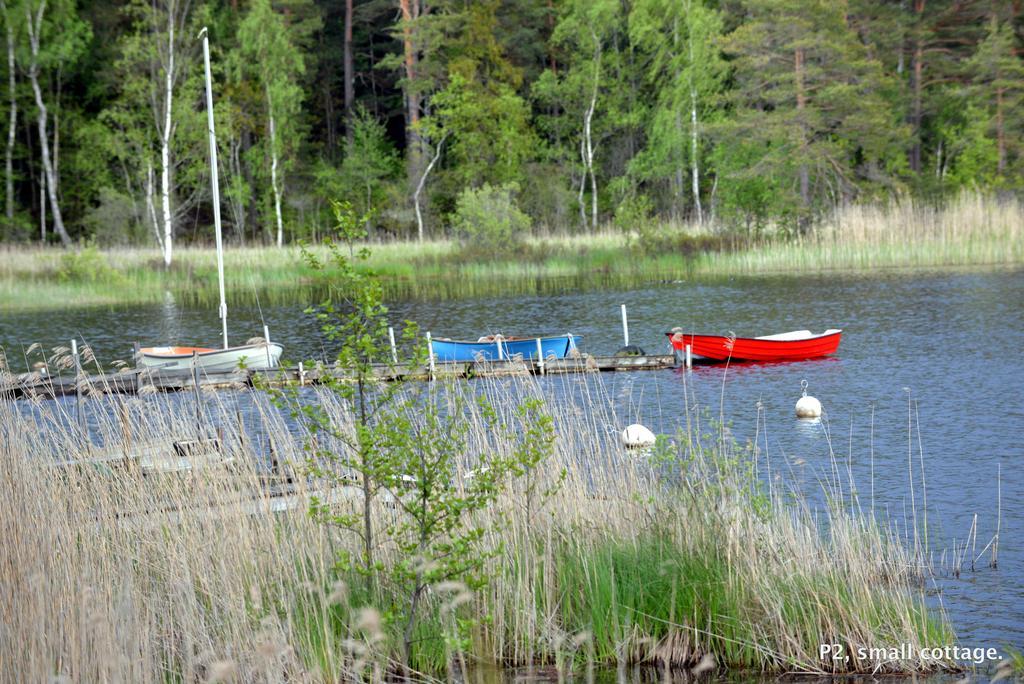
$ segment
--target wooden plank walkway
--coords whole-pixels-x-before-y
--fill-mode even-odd
[[[436,362],[432,372],[429,366],[397,367],[382,364],[374,368],[374,375],[382,381],[409,379],[418,380],[564,374],[594,372],[656,370],[672,368],[677,364],[672,355],[656,355],[625,357],[605,356],[590,356],[585,354],[575,358],[547,359],[542,363],[521,359],[473,362]],[[37,373],[0,377],[0,398],[52,398],[77,394],[132,394],[156,391],[179,391],[196,389],[192,371],[161,371],[154,369],[125,369],[119,372],[91,375],[83,374],[76,378],[71,372],[65,375],[40,377]],[[200,371],[199,388],[222,389],[243,389],[259,384],[264,386],[311,385],[321,384],[327,376],[345,380],[347,373],[325,365],[307,369],[292,367],[264,370],[241,369],[225,372]]]

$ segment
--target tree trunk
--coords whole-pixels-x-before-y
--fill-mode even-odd
[[[795,74],[796,98],[798,117],[800,153],[801,157],[798,169],[801,203],[803,208],[807,209],[810,204],[809,189],[809,171],[807,163],[807,143],[806,124],[804,120],[806,105],[806,96],[804,84],[804,53],[803,48],[797,48],[794,56]]]
[[[583,137],[581,147],[581,153],[584,169],[584,176],[581,185],[580,197],[582,201],[583,188],[582,184],[585,184],[587,174],[589,173],[592,196],[591,201],[591,229],[597,229],[597,208],[598,204],[596,179],[593,168],[594,160],[594,148],[592,132],[592,123],[598,96],[600,77],[601,44],[597,36],[592,31],[592,37],[595,42],[594,61],[594,79],[590,102],[584,116]]]
[[[700,196],[699,167],[698,150],[698,123],[696,97],[696,93],[695,89],[691,88],[691,158],[692,190],[695,206],[698,224],[704,224],[703,211]]]
[[[154,172],[151,162],[147,161],[146,191],[146,201],[147,215],[150,221],[155,237],[157,244],[163,254],[163,242],[160,230],[160,223],[157,216],[153,199],[154,189]]]
[[[1001,87],[996,87],[996,127],[998,158],[997,165],[997,171],[1000,176],[1005,172],[1006,164],[1006,145],[1004,121],[1004,89]]]
[[[403,37],[405,79],[404,89],[406,112],[407,172],[411,188],[415,187],[420,176],[419,171],[422,165],[422,141],[419,131],[420,97],[416,91],[414,81],[416,77],[418,59],[413,40],[413,29],[411,22],[419,16],[419,0],[399,0],[403,24]]]
[[[271,177],[272,189],[274,197],[276,226],[276,243],[279,248],[283,246],[283,225],[281,207],[281,198],[282,194],[279,183],[278,174],[278,155],[276,141],[276,134],[275,121],[269,88],[267,89],[268,109],[268,119],[271,155]]]
[[[45,185],[53,215],[54,229],[65,247],[70,247],[72,242],[64,227],[58,202],[56,176],[50,155],[50,149],[47,131],[47,109],[43,100],[38,78],[38,55],[43,16],[47,0],[42,0],[33,19],[30,8],[26,6],[27,27],[30,40],[31,56],[29,75],[38,111],[37,122],[43,164],[46,181]]]
[[[40,194],[39,198],[40,206],[40,237],[41,243],[45,244],[47,240],[47,216],[46,205],[47,201],[46,194],[46,175],[42,174],[39,181]]]
[[[343,69],[344,73],[344,110],[347,142],[351,145],[353,141],[352,121],[354,101],[354,76],[352,36],[353,30],[353,0],[345,0]]]
[[[417,235],[419,243],[424,241],[424,224],[420,204],[420,196],[425,184],[427,177],[439,159],[440,157],[445,137],[442,137],[438,144],[433,157],[422,174],[417,183],[413,196],[414,206],[417,223]]]
[[[173,251],[173,236],[174,230],[171,206],[171,178],[170,141],[172,133],[172,114],[175,52],[174,33],[174,12],[172,3],[168,8],[168,62],[165,75],[165,100],[164,125],[160,136],[161,148],[161,202],[163,226],[163,259],[166,267],[171,266]]]
[[[913,90],[911,120],[913,139],[909,157],[910,168],[915,172],[920,172],[922,159],[921,150],[921,131],[923,119],[923,106],[922,102],[923,92],[922,80],[923,74],[923,54],[924,42],[921,33],[921,26],[926,0],[914,0],[914,10],[917,16],[917,29],[915,39],[912,68],[913,76]]]
[[[9,229],[14,224],[14,207],[13,156],[16,138],[17,113],[16,70],[14,34],[6,2],[0,0],[0,7],[3,11],[6,28],[7,51],[9,76],[9,128],[5,159],[5,187],[6,191],[5,212]]]
[[[703,224],[703,212],[700,197],[698,143],[698,134],[697,91],[694,76],[695,65],[694,60],[694,49],[693,45],[694,39],[692,27],[692,18],[688,16],[690,30],[688,30],[690,81],[691,128],[691,159],[692,189],[698,224]]]

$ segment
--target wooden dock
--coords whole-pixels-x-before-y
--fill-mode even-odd
[[[382,364],[374,367],[374,374],[380,381],[411,380],[428,380],[560,374],[671,369],[678,364],[672,355],[625,356],[592,356],[584,354],[577,357],[560,359],[549,358],[541,362],[520,359],[471,362],[438,362],[430,366],[401,367]],[[119,372],[100,374],[66,374],[53,376],[29,373],[18,376],[0,376],[0,398],[52,398],[71,395],[132,394],[160,391],[196,390],[196,380],[192,371],[161,371],[157,369],[124,369]],[[342,380],[352,376],[344,370],[321,364],[313,368],[285,367],[269,370],[238,369],[226,372],[198,372],[199,389],[244,389],[256,386],[317,385],[329,377]]]

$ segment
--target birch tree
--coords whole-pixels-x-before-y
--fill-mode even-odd
[[[8,228],[13,227],[15,210],[13,160],[16,139],[18,110],[16,68],[17,33],[21,34],[21,26],[15,13],[10,10],[6,0],[0,0],[0,8],[3,14],[6,41],[8,74],[8,134],[5,152],[5,214]]]
[[[202,195],[201,184],[189,183],[184,188],[179,177],[183,168],[191,173],[191,168],[204,157],[201,146],[205,141],[205,123],[199,132],[193,120],[198,120],[191,102],[202,77],[186,89],[186,78],[196,57],[193,27],[190,23],[191,0],[132,0],[124,11],[132,27],[119,44],[120,57],[114,65],[116,98],[101,116],[121,142],[118,163],[130,191],[144,193],[144,206],[165,266],[172,264],[177,225]],[[186,136],[180,132],[184,123]]]
[[[265,99],[267,129],[266,143],[277,247],[283,246],[284,234],[282,211],[282,201],[285,171],[291,165],[291,154],[297,144],[298,132],[297,121],[301,113],[303,93],[298,81],[305,68],[301,52],[290,37],[284,18],[273,10],[269,0],[255,0],[239,29],[238,36],[244,62],[259,84]]]
[[[163,258],[165,266],[172,264],[175,226],[172,199],[174,164],[172,157],[172,139],[175,131],[174,112],[174,99],[175,89],[184,72],[185,62],[182,47],[185,25],[190,7],[190,0],[167,0],[162,7],[154,3],[150,17],[150,32],[157,45],[155,66],[157,75],[162,76],[162,89],[152,94],[151,107],[155,116],[160,148],[160,201],[163,230]]]
[[[558,76],[546,70],[535,94],[541,101],[555,103],[564,111],[564,116],[573,117],[578,123],[569,125],[566,133],[576,139],[580,165],[578,199],[581,223],[585,229],[592,229],[598,226],[599,194],[597,155],[601,141],[607,136],[611,122],[615,117],[610,113],[618,107],[617,96],[609,97],[609,91],[614,89],[617,53],[611,46],[613,36],[622,22],[621,4],[613,0],[574,0],[567,5],[567,12],[554,29],[552,41],[567,53],[567,68]],[[588,217],[586,197],[588,186],[590,192]]]
[[[45,71],[58,69],[62,63],[72,61],[81,53],[89,38],[90,28],[76,16],[73,4],[65,0],[57,0],[48,8],[47,0],[30,0],[24,4],[26,28],[29,44],[29,55],[27,61],[27,73],[34,97],[38,134],[46,192],[53,218],[54,229],[64,246],[69,248],[72,243],[63,221],[58,194],[59,180],[55,158],[51,153],[49,131],[48,110],[40,81]]]
[[[722,89],[726,69],[718,48],[721,31],[721,20],[718,14],[704,6],[702,0],[639,0],[633,7],[629,20],[630,37],[646,58],[646,79],[656,97],[647,128],[648,142],[646,150],[631,164],[643,178],[654,179],[667,178],[677,205],[681,205],[686,191],[684,176],[688,175],[694,215],[699,224],[705,220],[701,192],[701,151],[704,145],[703,125],[705,118],[713,116],[716,108],[714,100]]]

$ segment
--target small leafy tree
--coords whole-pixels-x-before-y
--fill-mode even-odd
[[[372,206],[379,206],[384,199],[384,182],[397,175],[400,165],[398,156],[393,146],[388,139],[385,127],[378,121],[362,106],[357,106],[350,121],[352,132],[352,140],[346,147],[345,156],[341,168],[341,176],[347,187],[362,189],[365,213],[369,214]]]
[[[368,216],[358,214],[348,202],[332,203],[338,239],[327,244],[341,295],[338,302],[328,300],[306,311],[317,317],[326,338],[340,346],[333,370],[320,376],[325,390],[339,399],[352,417],[351,425],[334,414],[321,402],[292,401],[293,415],[311,434],[305,445],[310,473],[328,485],[350,485],[354,478],[361,490],[360,505],[340,510],[315,497],[311,513],[321,521],[352,533],[360,539],[362,554],[340,553],[338,570],[363,575],[372,596],[397,607],[392,616],[401,629],[402,659],[407,666],[413,653],[414,635],[428,587],[456,581],[473,590],[485,584],[485,563],[501,549],[484,550],[482,542],[487,532],[502,524],[502,515],[486,511],[512,482],[528,474],[551,453],[554,438],[552,422],[540,400],[525,400],[505,419],[483,398],[470,405],[455,386],[432,392],[431,385],[400,381],[409,369],[399,369],[392,355],[380,281],[366,264],[370,251],[356,246],[364,237]],[[414,323],[405,322],[402,345],[410,350],[409,365],[416,368],[424,363],[427,354]],[[378,517],[374,503],[385,496],[396,514]],[[378,550],[383,540],[399,554],[393,562],[385,563]],[[474,473],[459,483],[460,466],[473,463]],[[327,267],[308,249],[305,256],[315,269]],[[381,369],[397,380],[383,383],[376,378]],[[534,484],[529,480],[526,499],[535,500]]]
[[[302,406],[294,415],[303,418],[312,435],[327,435],[344,446],[344,453],[337,454],[321,446],[319,441],[310,440],[306,446],[312,475],[336,482],[354,472],[362,488],[362,511],[358,513],[336,513],[314,500],[314,513],[323,520],[354,532],[361,538],[363,549],[360,568],[369,577],[376,570],[373,501],[387,475],[386,464],[380,457],[380,410],[393,401],[400,388],[399,384],[374,383],[376,365],[396,365],[391,357],[387,313],[380,282],[365,265],[370,253],[366,248],[356,249],[356,242],[366,237],[365,226],[369,221],[369,214],[358,215],[349,202],[332,202],[336,231],[341,243],[329,239],[327,245],[341,293],[341,302],[328,300],[306,311],[316,317],[327,340],[340,344],[333,374],[327,373],[322,380],[324,386],[350,409],[355,419],[353,432],[349,433],[334,421],[321,403]],[[412,346],[412,363],[422,363],[426,349],[418,341],[418,329],[408,321],[403,332],[403,341]],[[309,250],[303,251],[312,268],[323,270],[326,266]],[[347,472],[342,474],[327,465],[342,465]],[[342,559],[349,566],[352,559]]]
[[[540,400],[526,400],[517,407],[513,423],[504,422],[487,400],[479,400],[475,414],[477,424],[496,439],[487,453],[477,454],[475,467],[461,488],[455,486],[459,465],[469,455],[471,422],[463,419],[465,408],[452,387],[448,394],[456,397],[451,406],[439,406],[436,395],[423,401],[409,402],[393,415],[384,450],[391,467],[391,479],[385,483],[404,515],[387,532],[402,554],[391,572],[392,582],[400,588],[406,602],[402,637],[404,662],[410,662],[420,604],[428,587],[458,581],[473,591],[486,585],[485,565],[501,548],[485,551],[480,545],[489,527],[498,524],[492,515],[485,524],[478,514],[492,505],[511,480],[528,474],[550,454],[554,438],[553,423]],[[419,421],[409,418],[419,413]]]

